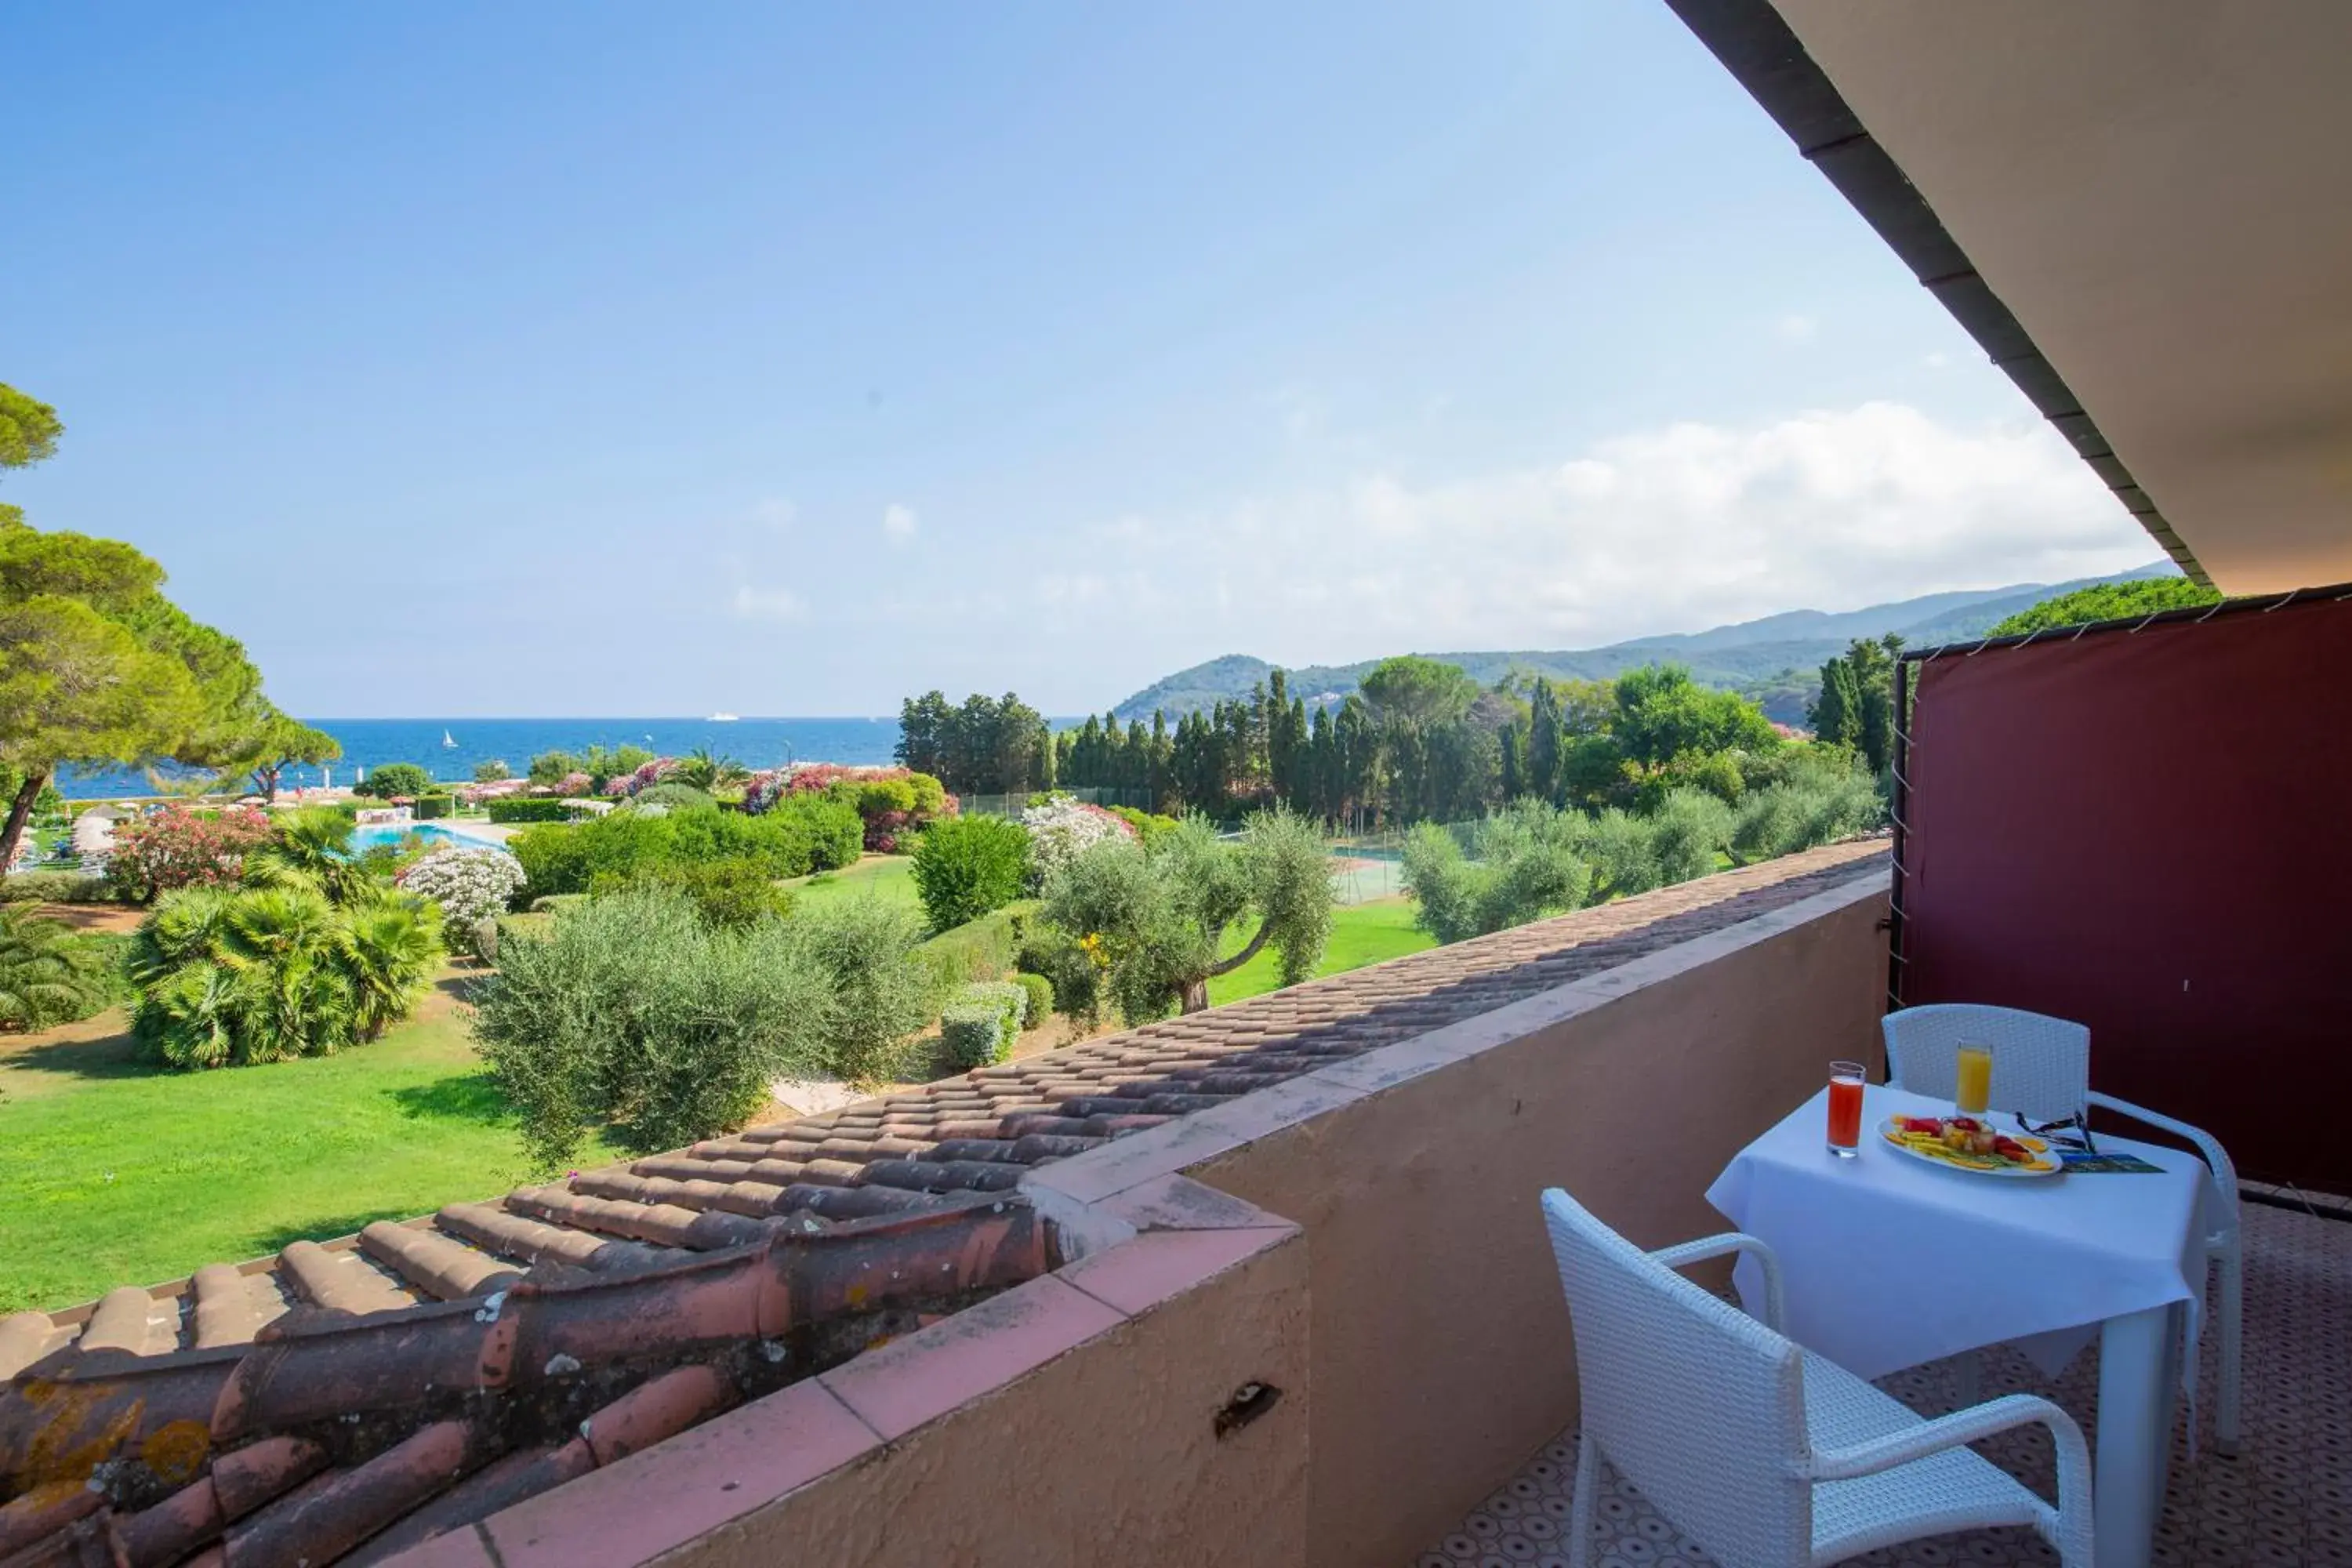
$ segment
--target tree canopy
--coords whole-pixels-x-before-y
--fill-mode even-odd
[[[319,765],[341,756],[341,744],[333,736],[287,715],[264,698],[258,698],[258,710],[248,727],[246,751],[236,765],[250,774],[256,788],[274,805],[284,768],[294,764]]]
[[[5,384],[0,382],[0,468],[24,468],[52,456],[63,427],[54,408]]]
[[[1307,979],[1320,963],[1331,925],[1333,902],[1329,863],[1321,832],[1304,817],[1279,807],[1251,816],[1239,840],[1221,839],[1206,819],[1194,816],[1148,846],[1122,835],[1106,839],[1082,852],[1048,879],[1045,917],[1097,956],[1122,1016],[1133,1023],[1161,1016],[1173,1005],[1189,1013],[1207,1006],[1207,980],[1241,967],[1269,944],[1278,952],[1282,985]],[[1234,952],[1226,952],[1228,932],[1254,921],[1252,932]]]
[[[2184,577],[2162,577],[2095,585],[2049,598],[1993,626],[1989,636],[2006,637],[2108,620],[2137,617],[2169,610],[2212,605],[2222,597],[2217,591],[2200,586]]]
[[[1808,712],[1818,741],[1852,747],[1874,775],[1884,771],[1890,762],[1893,728],[1893,683],[1895,665],[1903,641],[1892,634],[1881,639],[1855,638],[1844,653],[1822,667],[1822,692]]]
[[[191,619],[162,595],[163,568],[131,545],[66,531],[43,531],[24,521],[19,509],[0,506],[0,766],[18,780],[0,837],[0,866],[11,862],[34,803],[61,763],[121,764],[163,758],[213,769],[235,763],[249,752],[259,698],[260,677],[235,639]],[[59,428],[53,409],[0,384],[0,468],[18,468],[51,454]]]

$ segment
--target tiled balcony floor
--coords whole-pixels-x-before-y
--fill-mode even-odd
[[[2219,1457],[2204,1440],[2192,1464],[2183,1428],[2176,1434],[2168,1489],[2152,1559],[2154,1564],[2226,1568],[2254,1564],[2352,1565],[2352,1224],[2249,1205],[2244,1209],[2248,1271],[2243,1452],[2235,1459]],[[1560,1435],[1419,1563],[1422,1568],[1563,1563],[1577,1443],[1573,1431]],[[1627,1483],[1604,1468],[1607,1493],[1600,1506],[1591,1562],[1600,1568],[1711,1563]],[[1984,1568],[2056,1563],[2056,1554],[2029,1531],[2003,1530],[1936,1538],[1853,1560],[1876,1567],[1956,1564]],[[2079,1356],[2052,1388],[2014,1352],[1994,1350],[1983,1357],[1981,1398],[2021,1391],[2050,1394],[2091,1433],[2095,1432],[2096,1348]],[[1979,1449],[2046,1496],[2053,1495],[2051,1445],[2041,1427],[2002,1435]],[[1927,1415],[1950,1409],[1952,1384],[1948,1368],[1934,1365],[1895,1375],[1881,1385]],[[2213,1333],[2206,1333],[2198,1418],[2210,1439]]]

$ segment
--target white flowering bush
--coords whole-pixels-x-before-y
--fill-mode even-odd
[[[1058,794],[1043,804],[1025,808],[1020,820],[1032,837],[1032,877],[1041,889],[1064,867],[1087,848],[1114,836],[1136,837],[1134,828],[1108,810]]]
[[[485,847],[454,847],[432,851],[402,870],[394,880],[404,891],[435,900],[441,908],[448,938],[454,943],[468,943],[478,922],[507,908],[511,899],[525,886],[526,877],[520,861],[504,851]]]

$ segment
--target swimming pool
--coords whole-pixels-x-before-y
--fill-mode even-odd
[[[377,846],[398,845],[406,836],[415,835],[428,840],[434,847],[457,847],[505,850],[504,846],[487,837],[478,837],[448,828],[436,822],[428,821],[421,823],[362,825],[355,827],[351,840],[353,852],[363,852]]]

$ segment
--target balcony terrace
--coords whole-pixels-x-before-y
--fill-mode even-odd
[[[2151,1562],[2168,1568],[2352,1564],[2352,1222],[2316,1212],[2249,1205],[2243,1214],[2247,1252],[2244,1444],[2238,1457],[2224,1456],[2201,1440],[2192,1454],[2186,1421],[2173,1435],[2171,1473]],[[1563,1432],[1417,1561],[1420,1568],[1566,1563],[1565,1529],[1576,1458],[1574,1428]],[[1612,1493],[1601,1505],[1590,1560],[1600,1568],[1713,1563],[1631,1487],[1611,1474]],[[2056,1553],[2031,1531],[2006,1529],[1937,1538],[1853,1560],[1877,1568],[1964,1564],[1976,1568],[2036,1568],[2058,1563]],[[2054,1397],[2089,1432],[2096,1426],[2096,1355],[2080,1356],[2053,1385],[2014,1351],[1988,1352],[1980,1366],[1981,1397],[2032,1392]],[[2052,1449],[2044,1429],[2027,1426],[1981,1445],[1979,1451],[2047,1497],[2053,1487]],[[1953,1371],[1940,1363],[1885,1378],[1881,1385],[1926,1415],[1953,1407]],[[2209,1335],[2200,1386],[2214,1387],[2213,1349]]]

